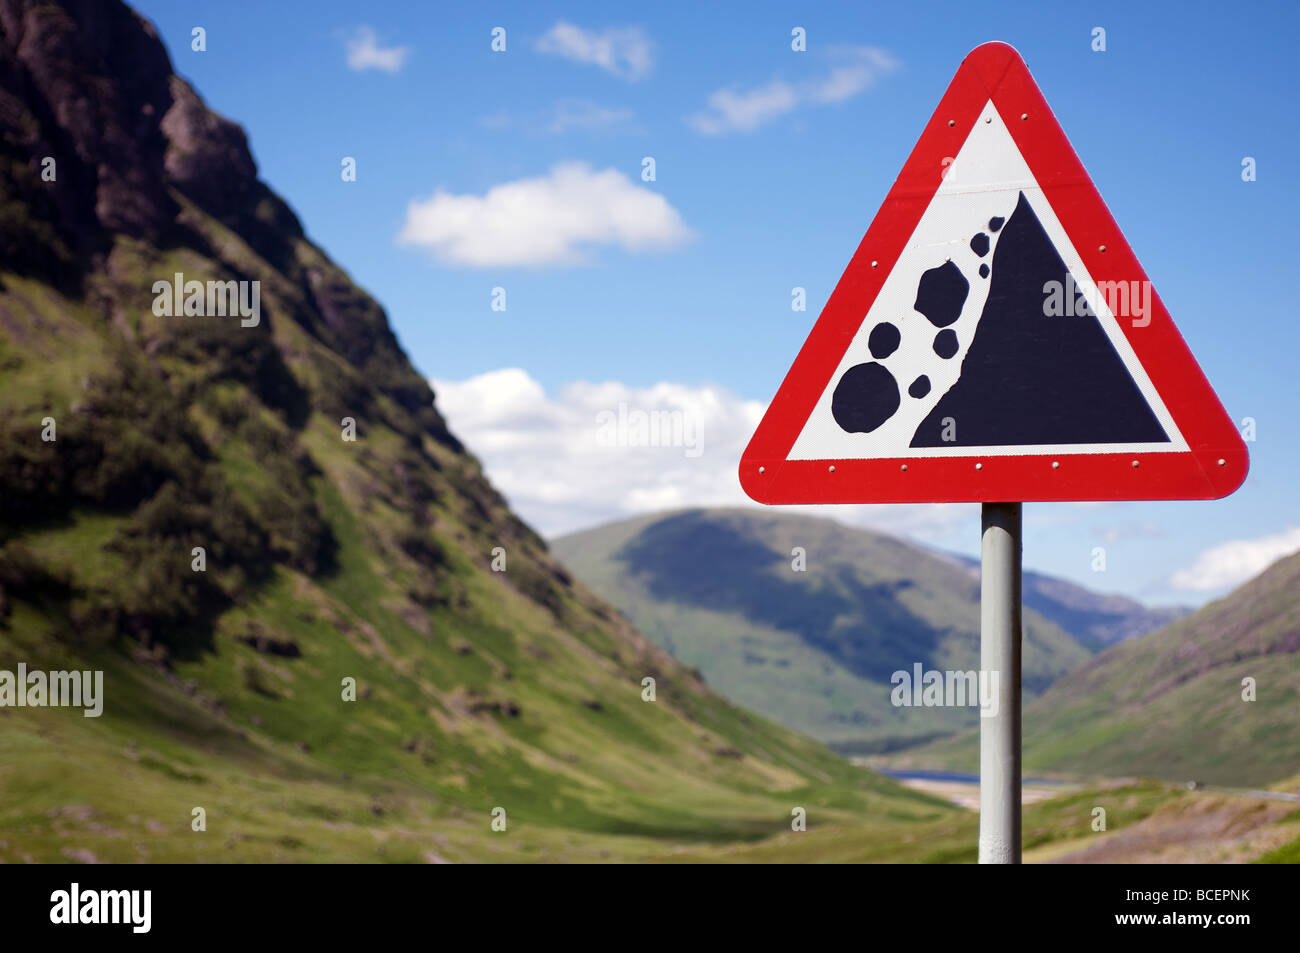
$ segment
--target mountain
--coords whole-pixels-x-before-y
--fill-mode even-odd
[[[976,719],[975,709],[898,707],[891,703],[891,674],[914,669],[965,670],[978,669],[979,575],[963,562],[881,534],[846,527],[828,519],[747,509],[680,511],[619,522],[552,540],[553,551],[574,574],[623,611],[638,628],[680,660],[699,669],[711,685],[733,701],[850,753],[884,752],[958,730]],[[1025,608],[1024,689],[1032,697],[1087,660],[1091,653],[1043,612]],[[803,550],[805,569],[799,571],[797,549]]]
[[[1036,611],[1065,630],[1089,650],[1096,652],[1116,643],[1151,632],[1192,612],[1188,607],[1147,607],[1136,601],[1120,595],[1099,593],[1058,578],[1024,570],[1022,575],[1023,605]],[[952,555],[953,559],[978,574],[980,561],[966,556]]]
[[[1300,774],[1300,555],[1285,557],[1235,591],[1158,631],[1110,648],[1054,685],[1024,711],[1024,762],[1026,770],[1115,775],[1144,775],[1238,787],[1268,784]],[[971,734],[916,751],[916,763],[968,767],[976,763],[978,744]],[[1247,679],[1254,679],[1254,701],[1244,700]]]
[[[666,855],[680,846],[753,842],[790,828],[792,808],[883,835],[954,809],[848,764],[824,747],[728,704],[568,573],[509,509],[435,409],[433,392],[402,351],[380,306],[307,238],[294,212],[259,177],[243,130],[210,110],[173,68],[154,27],[116,0],[0,0],[0,608],[0,679],[26,671],[102,671],[102,715],[87,718],[79,708],[0,705],[0,861],[212,861],[621,859]]]

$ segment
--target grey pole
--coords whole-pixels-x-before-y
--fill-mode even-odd
[[[982,503],[981,590],[981,675],[988,678],[997,708],[981,699],[980,738],[980,804],[978,857],[980,863],[1020,864],[1021,860],[1021,609],[1022,503]],[[997,673],[994,687],[990,673]],[[986,709],[996,712],[985,718]]]

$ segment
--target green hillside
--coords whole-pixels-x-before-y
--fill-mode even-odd
[[[293,212],[260,181],[242,130],[211,112],[173,71],[153,28],[117,2],[70,5],[3,0],[0,29],[0,670],[78,668],[104,671],[104,715],[86,719],[79,708],[0,707],[0,861],[380,860],[619,859],[664,855],[682,846],[749,844],[789,829],[793,808],[886,837],[955,809],[848,764],[817,743],[728,704],[569,575],[535,533],[513,516],[437,413],[429,386],[403,355],[381,308],[306,238]],[[156,314],[154,283],[185,279],[260,282],[261,319]],[[57,178],[42,179],[44,157],[57,158]],[[493,831],[491,812],[505,809],[506,830]],[[206,831],[191,829],[195,808],[206,811]],[[656,679],[654,700],[643,700],[643,679]]]
[[[950,733],[976,721],[975,709],[894,707],[890,699],[892,673],[920,663],[927,669],[978,669],[979,610],[977,574],[959,562],[887,536],[849,528],[828,519],[739,509],[687,511],[623,521],[552,541],[553,550],[574,574],[619,608],[642,631],[684,663],[698,668],[713,687],[735,702],[850,753],[880,752]],[[1024,688],[1032,696],[1089,659],[1089,652],[1037,611],[1025,610]],[[795,570],[796,546],[804,550],[806,571]]]
[[[1284,558],[1233,592],[1159,631],[1111,648],[1062,680],[1024,711],[1025,770],[1120,775],[1141,774],[1239,787],[1268,784],[1300,773],[1300,553]],[[916,751],[916,763],[968,767],[977,763],[977,742],[972,734]],[[1243,701],[1243,679],[1254,679],[1255,701]]]
[[[1025,608],[1032,609],[1059,626],[1093,653],[1117,643],[1151,632],[1189,614],[1192,610],[1186,607],[1147,607],[1134,600],[1117,594],[1096,592],[1062,579],[1027,570],[1022,573],[1022,601]],[[977,573],[980,560],[955,555],[950,557]]]

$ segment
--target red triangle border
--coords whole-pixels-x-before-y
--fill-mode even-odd
[[[854,460],[787,460],[788,453],[941,182],[942,159],[957,155],[987,102],[991,100],[1094,281],[1149,281],[1016,49],[996,41],[976,47],[962,63],[813,328],[741,458],[738,476],[747,495],[767,504],[1208,499],[1224,497],[1242,485],[1250,465],[1245,444],[1153,289],[1150,323],[1142,328],[1121,319],[1119,326],[1191,449],[1186,452],[982,455]]]

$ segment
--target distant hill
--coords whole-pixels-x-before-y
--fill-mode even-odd
[[[1024,712],[1025,769],[1112,775],[1145,775],[1234,786],[1263,785],[1300,773],[1300,557],[1298,553],[1282,559],[1228,595],[1154,633],[1112,647],[1053,686]],[[970,768],[977,763],[977,741],[972,733],[917,750],[916,764]],[[1243,680],[1255,679],[1256,701],[1243,701]]]
[[[574,573],[619,608],[645,633],[688,665],[697,667],[712,686],[734,701],[851,753],[886,751],[957,730],[976,719],[973,710],[898,708],[890,703],[890,675],[920,662],[927,668],[967,670],[978,667],[978,572],[967,563],[879,533],[850,528],[828,519],[750,509],[699,509],[622,521],[554,540],[551,549]],[[1099,608],[1106,599],[1065,583],[1040,577],[1044,585],[1025,614],[1024,688],[1032,697],[1090,658],[1089,645],[1106,636],[1106,618],[1119,627],[1144,624],[1125,615],[1118,603],[1109,617]],[[806,572],[791,568],[795,546],[806,552]],[[1052,617],[1080,624],[1084,645]]]
[[[1122,641],[1151,632],[1190,613],[1192,609],[1185,607],[1149,608],[1134,600],[1120,595],[1099,593],[1062,579],[1026,570],[1023,574],[1023,604],[1057,624],[1094,653]],[[954,554],[952,557],[978,574],[979,560]]]

